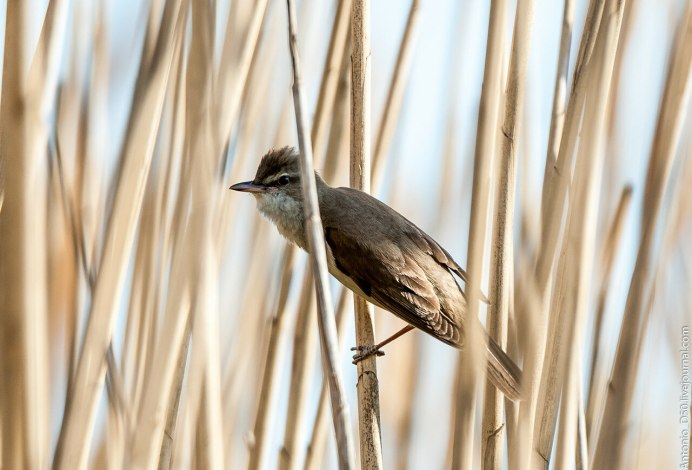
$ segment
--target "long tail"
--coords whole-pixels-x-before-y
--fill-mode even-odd
[[[518,401],[521,397],[521,371],[518,367],[492,338],[488,337],[487,357],[488,363],[487,375],[493,384],[508,398],[514,401]]]

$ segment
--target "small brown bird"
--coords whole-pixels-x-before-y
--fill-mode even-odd
[[[353,358],[360,359],[368,355],[378,353],[380,347],[394,338],[415,327],[456,348],[463,348],[467,306],[464,294],[455,277],[466,280],[465,272],[452,258],[450,254],[428,235],[393,209],[366,193],[349,188],[331,188],[316,172],[315,176],[320,213],[323,224],[329,270],[341,283],[373,304],[391,312],[411,325],[389,339],[375,346],[359,347],[364,353]],[[303,197],[301,186],[299,154],[294,148],[285,147],[270,151],[262,158],[254,180],[233,185],[230,189],[252,193],[256,198],[259,211],[273,222],[283,236],[303,249],[309,249],[304,226]],[[488,377],[509,398],[515,400],[520,396],[520,370],[493,339],[487,337]]]

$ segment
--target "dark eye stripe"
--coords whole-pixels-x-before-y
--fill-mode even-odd
[[[282,174],[280,177],[273,179],[268,179],[263,185],[270,187],[277,187],[285,185],[291,182],[296,181],[297,175]]]

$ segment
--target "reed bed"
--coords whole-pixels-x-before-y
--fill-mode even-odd
[[[570,0],[540,4],[532,0],[469,2],[335,0],[331,1],[153,0],[135,8],[133,2],[6,1],[0,127],[0,468],[219,468],[285,469],[359,468],[551,469],[688,468],[690,443],[690,367],[692,240],[692,1]],[[251,198],[227,191],[228,185],[252,178],[260,156],[270,147],[300,147],[305,175],[316,169],[329,184],[356,187],[384,200],[442,243],[466,271],[467,316],[466,347],[459,352],[414,330],[385,348],[386,354],[351,365],[350,346],[377,343],[403,326],[328,277],[316,198],[306,212],[311,241],[308,255],[289,245],[256,212]],[[508,401],[485,378],[483,326],[523,370],[521,401]],[[304,192],[316,196],[307,178]]]

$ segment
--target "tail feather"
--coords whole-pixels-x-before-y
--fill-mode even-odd
[[[487,374],[492,383],[508,398],[514,401],[518,401],[521,397],[521,371],[517,365],[513,361],[492,338],[488,338],[487,356],[488,364]]]

